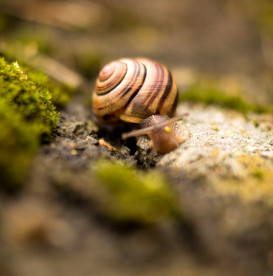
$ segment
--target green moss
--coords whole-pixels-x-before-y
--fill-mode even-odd
[[[67,103],[71,100],[71,98],[75,92],[75,89],[72,88],[62,84],[56,82],[52,80],[48,80],[47,84],[48,88],[51,92],[52,96],[52,101],[55,106],[59,108],[61,108],[65,107]]]
[[[260,113],[268,113],[273,112],[273,106],[267,106],[257,105],[249,102],[245,100],[239,96],[230,95],[215,86],[205,85],[201,83],[196,83],[191,85],[188,89],[179,95],[179,100],[182,101],[201,102],[210,105],[210,104],[217,105],[235,110],[241,112],[245,114],[249,112]]]
[[[100,161],[95,168],[95,173],[100,184],[106,192],[106,200],[104,205],[104,209],[107,215],[114,220],[123,221],[134,221],[142,223],[154,223],[168,217],[172,218],[178,215],[179,213],[176,199],[166,180],[161,173],[154,171],[146,173],[143,173],[136,170],[123,164],[117,163],[113,163],[106,161]]]
[[[4,57],[10,61],[17,60],[23,65],[24,72],[28,74],[30,78],[34,79],[34,81],[38,83],[42,86],[46,86],[49,89],[52,96],[52,101],[56,106],[61,108],[65,106],[69,101],[74,93],[75,93],[75,89],[67,86],[67,85],[57,82],[47,77],[43,72],[39,72],[33,69],[28,69],[30,68],[29,63],[31,63],[31,57],[29,60],[28,53],[29,51],[33,53],[31,55],[35,56],[39,53],[39,49],[34,44],[24,45],[20,43],[16,42],[17,43],[6,43],[4,49]]]
[[[33,156],[38,146],[42,135],[48,137],[57,125],[59,115],[52,102],[52,95],[45,84],[46,80],[43,75],[25,71],[16,63],[9,64],[2,58],[0,58],[0,152],[1,183],[0,188],[9,187],[9,188],[22,182],[27,173],[27,169],[30,165]]]
[[[41,74],[27,73],[18,65],[18,63],[7,64],[4,59],[0,59],[0,97],[5,99],[9,105],[11,105],[14,110],[20,114],[26,121],[40,124],[42,131],[48,134],[52,128],[56,127],[58,119],[58,115],[52,102],[52,96],[45,84],[45,79]]]
[[[27,170],[31,163],[32,157],[38,146],[40,127],[39,125],[26,123],[22,116],[13,109],[5,99],[0,98],[0,126],[1,130],[0,135],[0,160],[1,182],[0,188],[13,188],[18,186],[25,177],[27,173]],[[12,184],[12,186],[8,185]]]
[[[64,85],[56,82],[48,78],[44,73],[40,72],[35,72],[28,70],[27,71],[28,75],[36,82],[41,86],[45,87],[50,91],[52,103],[59,108],[63,108],[70,100],[75,91],[71,88]]]

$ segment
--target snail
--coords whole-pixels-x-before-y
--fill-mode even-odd
[[[92,109],[97,121],[101,124],[115,125],[121,122],[129,124],[139,124],[141,128],[122,135],[123,140],[135,136],[148,135],[152,141],[155,150],[161,153],[166,153],[175,149],[185,140],[176,121],[180,120],[183,116],[173,117],[176,109],[178,96],[177,87],[172,75],[168,69],[163,65],[155,61],[145,58],[124,58],[119,60],[113,61],[105,65],[100,72],[96,81],[96,86],[92,98]]]

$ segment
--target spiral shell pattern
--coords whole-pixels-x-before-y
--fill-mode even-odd
[[[96,82],[96,87],[93,96],[92,104],[93,112],[99,119],[112,122],[123,121],[133,123],[139,123],[144,119],[152,115],[157,114],[172,116],[175,110],[177,102],[177,87],[169,70],[163,65],[157,62],[144,58],[129,59],[124,58],[110,63],[104,66],[100,72]]]

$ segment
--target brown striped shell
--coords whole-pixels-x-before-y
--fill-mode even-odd
[[[173,116],[177,102],[177,87],[170,72],[164,65],[146,58],[135,58],[137,59],[124,58],[110,63],[104,66],[100,72],[96,82],[96,87],[93,96],[92,104],[93,112],[98,119],[102,121],[112,122],[123,121],[133,123],[138,123],[150,116],[156,114]]]

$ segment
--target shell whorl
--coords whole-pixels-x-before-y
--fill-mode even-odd
[[[112,121],[123,121],[135,123],[139,123],[144,119],[154,114],[159,114],[172,116],[176,107],[177,89],[176,85],[171,74],[165,66],[161,64],[151,60],[143,58],[131,59],[127,58],[114,61],[104,66],[100,72],[96,82],[96,87],[93,93],[93,111],[96,116],[101,119],[111,118]]]

